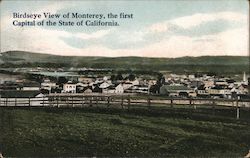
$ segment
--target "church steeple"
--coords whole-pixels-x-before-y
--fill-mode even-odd
[[[244,71],[243,76],[243,82],[246,82],[247,80],[246,73]]]

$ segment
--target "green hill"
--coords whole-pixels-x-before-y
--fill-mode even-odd
[[[8,52],[1,53],[0,60],[1,67],[18,67],[22,66],[31,67],[39,66],[44,67],[82,67],[101,68],[124,69],[160,70],[165,71],[184,72],[182,71],[209,72],[213,71],[224,72],[232,72],[232,73],[245,71],[249,71],[249,58],[246,56],[211,56],[191,57],[169,58],[158,58],[136,57],[101,57],[69,56],[62,56],[46,54],[33,53],[29,52],[17,51],[10,51]]]

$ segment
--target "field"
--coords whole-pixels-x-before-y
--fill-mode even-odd
[[[120,109],[88,108],[82,109],[71,109],[15,108],[1,108],[0,111],[0,146],[3,154],[8,157],[16,156],[29,157],[40,156],[38,157],[69,156],[96,156],[100,157],[107,156],[116,156],[160,157],[242,157],[247,153],[250,148],[250,110],[241,110],[241,120],[235,120],[235,109],[219,109],[213,110],[205,108],[191,109],[193,108],[173,108],[167,107],[160,109],[144,109],[134,108],[129,111]]]

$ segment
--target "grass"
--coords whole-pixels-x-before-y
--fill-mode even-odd
[[[81,109],[54,109],[0,108],[0,129],[0,143],[4,155],[10,157],[38,157],[79,156],[118,157],[135,157],[215,157],[243,157],[250,148],[250,111],[246,110],[241,111],[241,120],[235,120],[235,109],[218,109],[214,111],[206,108],[199,108],[195,110],[191,108],[167,108],[138,109],[134,108],[129,111],[118,109],[89,108]]]

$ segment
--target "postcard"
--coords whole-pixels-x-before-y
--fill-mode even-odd
[[[249,0],[191,0],[162,0],[158,1],[146,0],[121,0],[117,1],[111,0],[63,0],[44,1],[36,0],[0,0],[0,141],[0,158],[7,157],[221,157],[243,157],[250,158],[250,67],[249,48]]]

